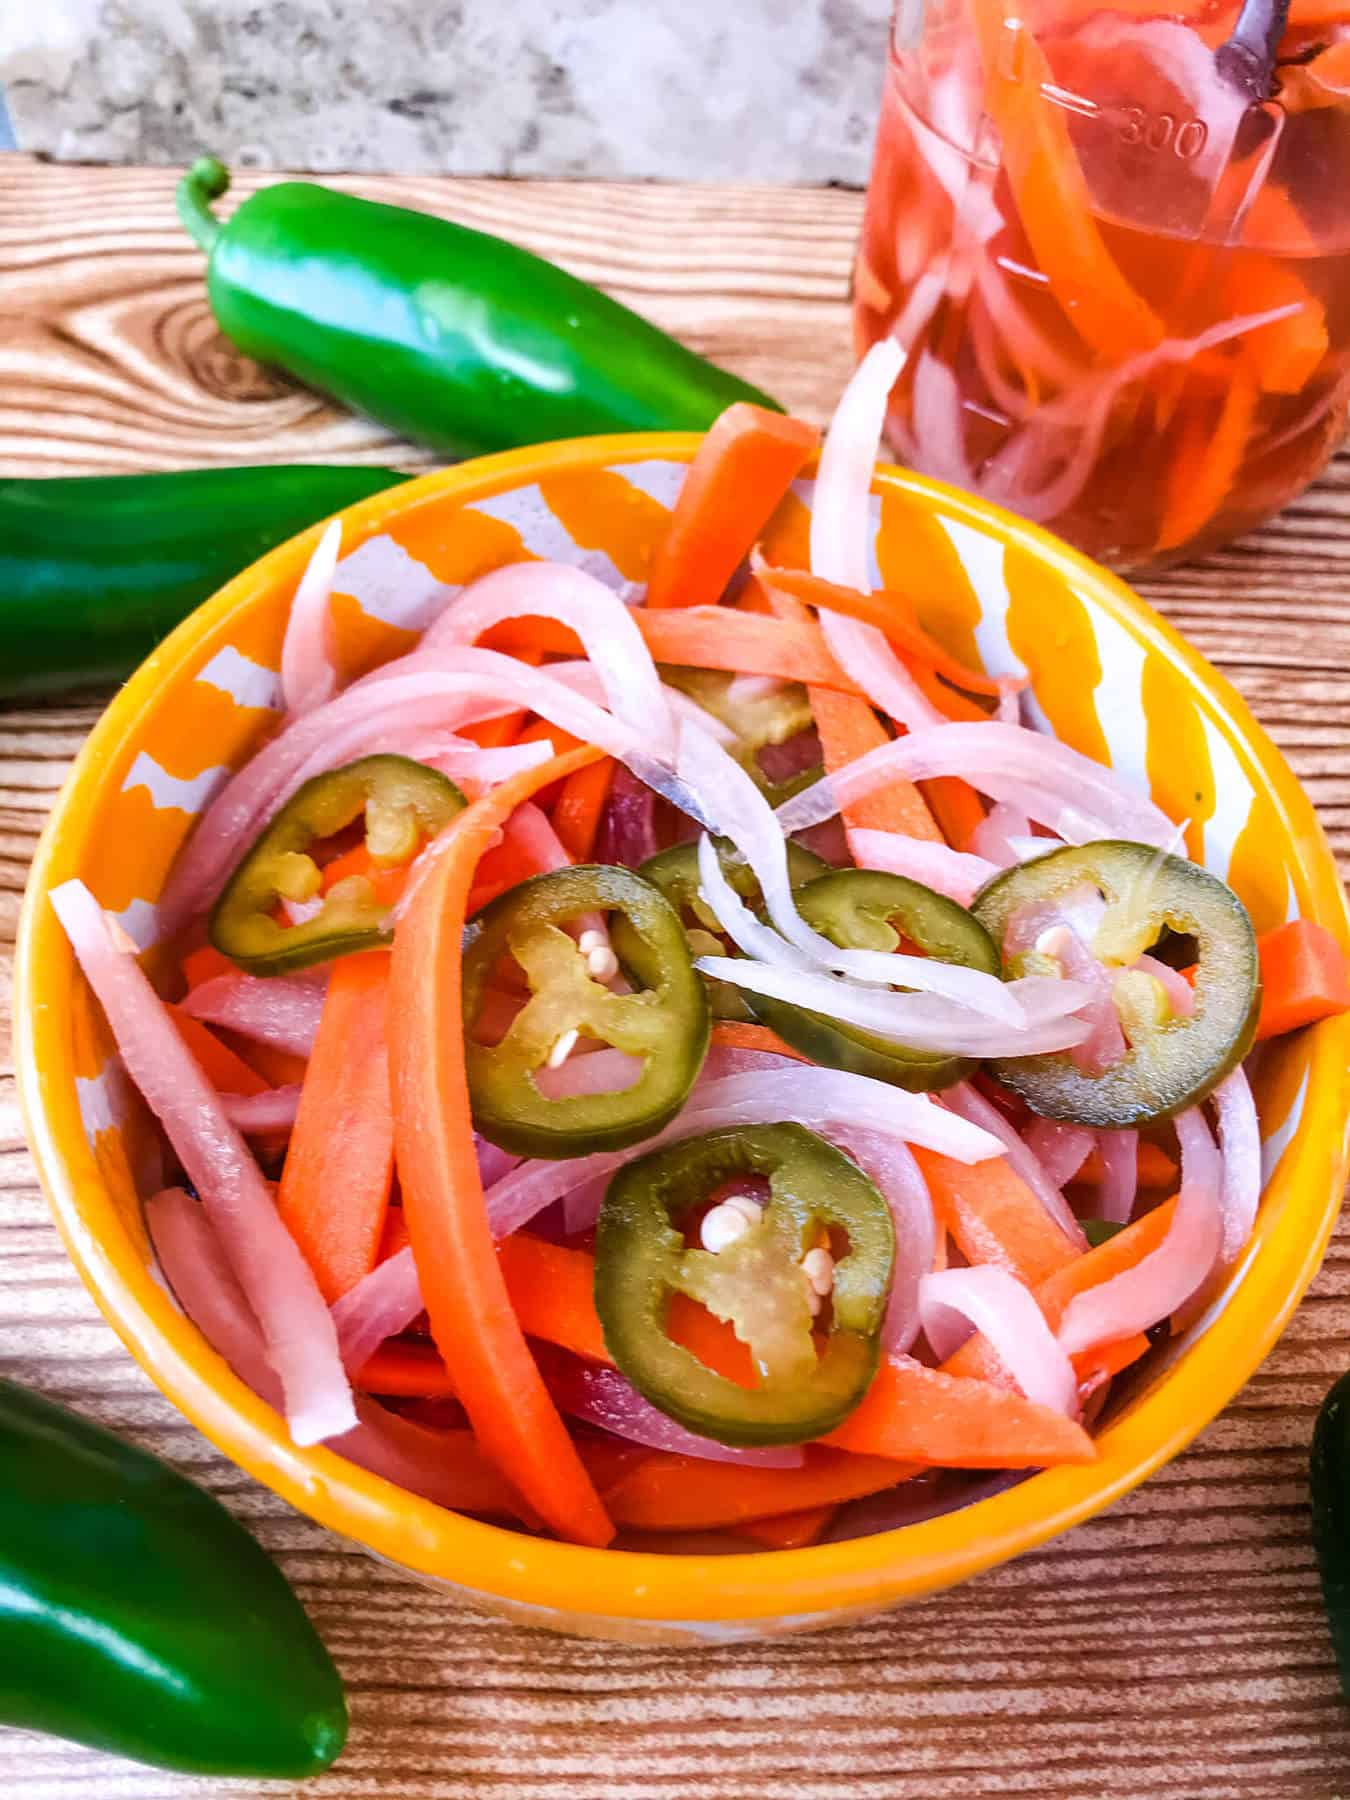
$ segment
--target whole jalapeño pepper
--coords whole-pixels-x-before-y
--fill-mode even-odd
[[[209,156],[196,162],[178,185],[178,210],[186,229],[209,256],[208,293],[219,326],[238,347],[422,445],[463,456],[566,437],[645,429],[705,430],[730,403],[743,400],[781,410],[759,390],[704,360],[599,290],[515,245],[432,215],[355,198],[311,183],[288,181],[260,189],[223,224],[209,208],[229,188],[229,171]]]
[[[348,1716],[340,1678],[295,1596],[274,1564],[219,1502],[151,1455],[37,1395],[0,1380],[0,1723],[46,1732],[152,1765],[207,1775],[295,1779],[320,1772],[336,1758],[345,1740]]]

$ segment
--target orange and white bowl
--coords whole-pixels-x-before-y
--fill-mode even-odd
[[[414,1574],[518,1620],[583,1634],[644,1641],[732,1640],[821,1626],[926,1595],[1012,1557],[1109,1505],[1184,1447],[1237,1391],[1271,1347],[1316,1270],[1340,1201],[1347,1165],[1350,1017],[1327,1021],[1266,1050],[1257,1084],[1268,1179],[1254,1236],[1227,1296],[1152,1371],[1100,1433],[1097,1462],[1034,1475],[1008,1491],[939,1518],[857,1540],[792,1551],[708,1555],[581,1549],[457,1516],[396,1488],[323,1449],[296,1449],[281,1420],[232,1373],[155,1279],[135,1178],[142,1150],[102,1019],[45,896],[54,884],[79,876],[154,959],[155,904],[172,861],[222,774],[243,762],[276,720],[279,656],[289,601],[319,532],[317,526],[242,572],[165,641],[113,701],[83,749],[42,839],[22,915],[14,992],[20,1097],[42,1180],[71,1257],[107,1318],[160,1388],[227,1455],[306,1513]],[[1188,851],[1237,888],[1260,930],[1301,914],[1350,941],[1344,893],[1311,804],[1231,686],[1121,582],[1055,540],[998,509],[896,468],[879,470],[874,486],[877,561],[886,583],[912,594],[923,624],[969,662],[1029,675],[1038,725],[1145,785],[1170,816],[1188,820]],[[640,582],[697,437],[653,434],[565,442],[483,459],[409,482],[347,511],[335,608],[342,659],[355,671],[408,646],[452,586],[529,555],[583,563],[613,583]],[[769,549],[776,560],[802,559],[811,490],[806,483],[776,517]]]

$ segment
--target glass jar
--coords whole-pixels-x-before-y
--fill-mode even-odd
[[[1069,0],[899,0],[853,292],[858,353],[889,332],[909,353],[888,414],[888,440],[902,461],[1010,507],[1117,567],[1138,568],[1195,556],[1243,533],[1278,510],[1321,471],[1343,434],[1350,392],[1350,0],[1295,0],[1286,24],[1279,0],[1248,0],[1242,11],[1201,0],[1165,13],[1145,0],[1109,7]]]

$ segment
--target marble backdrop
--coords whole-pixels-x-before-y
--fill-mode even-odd
[[[235,163],[262,167],[861,184],[865,181],[883,62],[889,0],[0,0],[0,74],[22,147],[68,160],[179,163],[206,148]]]

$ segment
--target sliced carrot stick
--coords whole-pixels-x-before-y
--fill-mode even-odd
[[[1095,1461],[1096,1449],[1087,1433],[1064,1414],[991,1383],[929,1368],[909,1358],[885,1358],[861,1405],[823,1441],[834,1447],[867,1456],[891,1456],[902,1462],[971,1469],[1031,1468]]]
[[[1177,1180],[1178,1164],[1160,1146],[1147,1142],[1140,1142],[1138,1154],[1138,1183],[1141,1188],[1151,1190],[1169,1187]],[[1099,1153],[1094,1150],[1087,1157],[1073,1180],[1090,1185],[1099,1185],[1104,1178],[1104,1167]]]
[[[206,943],[182,958],[181,969],[189,990],[221,975],[238,973],[237,965],[212,945]]]
[[[309,1263],[325,1299],[331,1304],[375,1267],[389,1201],[394,1167],[394,1129],[386,1024],[390,953],[378,951],[339,958],[333,966],[277,1196],[278,1211]]]
[[[807,686],[826,771],[831,772],[889,741],[889,735],[868,701],[819,685]],[[939,842],[942,835],[916,785],[902,778],[842,809],[845,827],[886,830]],[[803,604],[787,594],[773,593],[771,599],[777,617],[796,622],[807,617]]]
[[[920,1470],[888,1459],[808,1448],[804,1465],[798,1469],[773,1470],[706,1461],[671,1453],[655,1453],[635,1462],[604,1490],[605,1505],[617,1524],[642,1531],[712,1529],[854,1499],[898,1485]]]
[[[1170,460],[1164,511],[1157,537],[1158,550],[1175,548],[1198,534],[1217,515],[1232,490],[1249,440],[1260,391],[1259,383],[1241,359],[1233,363],[1217,421],[1212,420],[1204,409],[1193,412],[1182,428],[1180,442]]]
[[[946,1213],[949,1231],[969,1263],[991,1263],[1008,1271],[1032,1288],[1076,1258],[1075,1246],[1047,1212],[1041,1201],[1003,1157],[970,1166],[915,1146],[914,1152],[930,1188]]]
[[[1036,1297],[1052,1329],[1057,1329],[1069,1300],[1133,1266],[1161,1243],[1171,1222],[1176,1202],[1172,1198],[1101,1244],[1081,1254],[1048,1276],[1036,1289]],[[943,1366],[945,1372],[993,1380],[1008,1379],[988,1341],[979,1335],[967,1340]],[[1147,1338],[1139,1334],[1122,1342],[1127,1359],[1132,1361],[1148,1347]],[[1080,1381],[1089,1373],[1106,1366],[1096,1352],[1088,1352],[1086,1367],[1074,1358]],[[1105,1360],[1124,1366],[1116,1356]]]
[[[388,1341],[376,1351],[355,1376],[354,1381],[358,1390],[377,1395],[405,1397],[445,1398],[455,1396],[455,1386],[443,1360],[431,1345]]]
[[[598,1362],[611,1362],[594,1302],[594,1257],[587,1251],[553,1244],[522,1231],[503,1240],[497,1251],[501,1276],[523,1333],[562,1346],[577,1355]]]
[[[273,1045],[229,1034],[229,1047],[270,1086],[278,1087],[302,1084],[307,1070],[307,1059]]]
[[[687,471],[665,538],[656,548],[648,578],[646,605],[654,609],[715,603],[817,445],[819,433],[801,421],[744,403],[731,405],[711,427]]]
[[[773,589],[812,606],[828,609],[868,623],[881,630],[910,664],[917,661],[966,692],[994,696],[1003,692],[1001,681],[964,665],[916,622],[910,601],[899,591],[883,589],[867,592],[831,582],[806,571],[757,566],[758,579]]]
[[[612,759],[607,758],[577,771],[562,783],[551,814],[551,822],[558,837],[575,863],[587,862],[591,859],[613,778],[615,765]]]
[[[782,1514],[759,1520],[749,1520],[741,1527],[743,1535],[772,1549],[800,1548],[815,1543],[834,1517],[837,1509],[834,1505],[822,1505],[787,1514]]]
[[[175,1006],[170,1009],[177,1027],[188,1049],[211,1084],[219,1092],[240,1095],[253,1095],[267,1090],[269,1083],[240,1056],[220,1040],[207,1025]]]
[[[920,789],[951,847],[964,851],[973,833],[985,817],[984,803],[974,788],[958,776],[945,776],[920,782]],[[915,662],[910,672],[927,699],[951,720],[979,722],[990,716],[966,695],[951,688],[929,669]]]
[[[668,1305],[665,1323],[668,1335],[716,1373],[749,1389],[758,1385],[758,1378],[749,1346],[737,1337],[731,1326],[713,1315],[703,1306],[678,1293],[672,1293]]]
[[[1293,920],[1262,935],[1258,942],[1263,995],[1257,1030],[1257,1039],[1269,1038],[1350,1009],[1350,960],[1340,942],[1324,927],[1310,920]]]
[[[516,806],[601,755],[584,749],[513,777],[460,813],[448,828],[400,924],[392,955],[389,1019],[398,1165],[405,1215],[434,1340],[455,1381],[476,1436],[497,1468],[560,1536],[583,1544],[604,1545],[613,1531],[593,1483],[531,1357],[509,1295],[487,1218],[474,1147],[465,1071],[461,1007],[461,944],[466,905],[479,859]]]
[[[784,1056],[800,1062],[809,1062],[810,1058],[790,1046],[769,1028],[747,1022],[719,1021],[714,1024],[712,1030],[712,1044],[725,1048],[755,1050]]]
[[[353,877],[361,877],[369,882],[378,903],[383,906],[392,906],[400,899],[405,889],[409,873],[408,866],[387,867],[377,864],[364,844],[359,844],[324,866],[322,871],[321,892],[326,894],[341,881]]]

